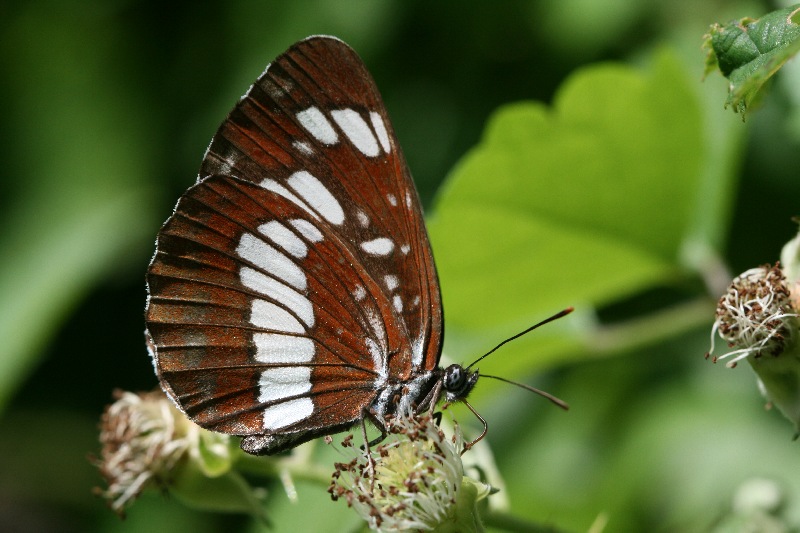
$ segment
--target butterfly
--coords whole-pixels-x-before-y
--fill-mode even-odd
[[[388,415],[432,409],[443,398],[448,402],[463,400],[475,386],[479,373],[461,365],[439,366],[443,340],[443,314],[439,282],[417,192],[376,85],[359,56],[340,39],[316,35],[299,42],[275,59],[242,97],[214,135],[204,157],[196,184],[184,193],[158,235],[155,252],[147,272],[146,339],[163,390],[190,419],[205,428],[242,437],[241,448],[255,455],[279,453],[314,438],[342,431],[369,419],[385,434],[384,420]]]

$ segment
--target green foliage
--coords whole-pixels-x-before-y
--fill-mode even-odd
[[[758,19],[746,18],[724,25],[716,24],[712,25],[703,46],[708,50],[706,65],[707,73],[718,67],[721,73],[730,80],[729,94],[725,106],[731,105],[735,112],[740,112],[744,116],[748,108],[755,100],[764,84],[790,59],[800,50],[800,4],[772,12]]]
[[[568,304],[577,304],[580,313],[668,282],[680,272],[681,249],[691,232],[691,215],[699,203],[705,150],[701,130],[702,115],[685,75],[673,56],[661,54],[647,72],[612,64],[591,66],[573,74],[558,91],[552,110],[538,103],[527,102],[506,106],[492,117],[481,142],[457,165],[442,190],[429,225],[443,287],[449,342],[465,335],[481,340],[469,348],[507,336],[524,325],[551,314]],[[521,363],[529,370],[565,351],[565,344],[587,342],[562,324],[556,324],[512,344],[486,366],[502,368],[502,375],[517,375]],[[530,356],[540,338],[554,337],[556,329],[562,339]]]

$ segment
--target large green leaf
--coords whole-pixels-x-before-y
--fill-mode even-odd
[[[680,66],[669,56],[662,53],[647,72],[613,64],[589,67],[573,75],[558,92],[552,110],[539,103],[525,102],[507,106],[494,115],[480,144],[456,167],[442,191],[429,224],[443,288],[449,337],[446,351],[467,358],[463,350],[487,346],[526,324],[572,304],[585,312],[673,278],[679,270],[679,257],[696,209],[703,168],[704,146],[699,105]],[[539,343],[550,342],[549,349],[537,344],[540,364],[564,349],[566,326],[551,325],[535,335]],[[529,340],[516,342],[511,349],[523,354],[532,347]],[[537,366],[530,356],[517,358],[510,354],[502,360],[527,359],[527,367]]]

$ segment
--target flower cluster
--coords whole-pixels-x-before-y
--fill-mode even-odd
[[[380,531],[430,530],[445,531],[480,531],[480,524],[474,512],[475,502],[488,493],[473,486],[475,482],[465,477],[460,451],[463,447],[463,439],[458,426],[452,438],[448,439],[429,414],[389,417],[386,422],[388,437],[384,442],[369,449],[360,449],[353,445],[351,435],[342,442],[343,449],[354,456],[349,462],[336,464],[329,491],[334,500],[343,499],[365,519],[371,528]]]
[[[787,342],[792,340],[798,327],[797,319],[798,315],[792,305],[791,295],[785,277],[778,264],[771,267],[767,265],[749,270],[734,279],[727,292],[719,301],[716,312],[716,319],[712,330],[711,353],[714,349],[714,337],[717,332],[734,350],[714,359],[715,361],[730,358],[726,366],[735,367],[738,361],[751,356],[757,358],[763,355],[779,356],[784,350]]]
[[[756,373],[759,389],[768,401],[768,407],[775,406],[794,426],[796,439],[800,434],[800,234],[784,246],[779,263],[749,270],[734,279],[726,294],[720,299],[712,332],[712,353],[714,346],[714,337],[717,332],[733,350],[713,360],[729,359],[727,366],[732,368],[741,360],[746,360]]]
[[[112,509],[122,516],[125,508],[149,485],[165,486],[169,483],[172,471],[185,455],[193,440],[190,423],[160,391],[137,394],[117,390],[114,395],[116,401],[107,407],[101,419],[100,441],[102,445],[101,456],[97,463],[108,485],[106,490],[98,490],[98,494],[107,499]]]

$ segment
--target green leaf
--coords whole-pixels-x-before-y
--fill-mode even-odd
[[[724,76],[730,80],[729,92],[725,107],[731,105],[735,112],[745,113],[747,109],[753,102],[762,86],[792,57],[800,50],[800,4],[772,12],[759,19],[746,18],[723,25],[713,24],[705,38],[704,47],[708,49],[706,64],[706,74],[717,67]]]
[[[458,164],[442,191],[429,224],[443,290],[448,332],[446,351],[463,359],[540,319],[572,304],[585,313],[588,307],[607,304],[651,286],[669,282],[679,270],[678,260],[696,205],[704,151],[699,107],[681,68],[669,55],[661,54],[648,73],[613,64],[589,67],[573,75],[558,92],[552,111],[540,103],[526,102],[506,106],[494,115],[480,144]],[[492,369],[542,365],[575,345],[574,334],[567,335],[570,317],[510,345],[503,356],[491,361]],[[530,349],[535,343],[538,359],[530,358]]]

